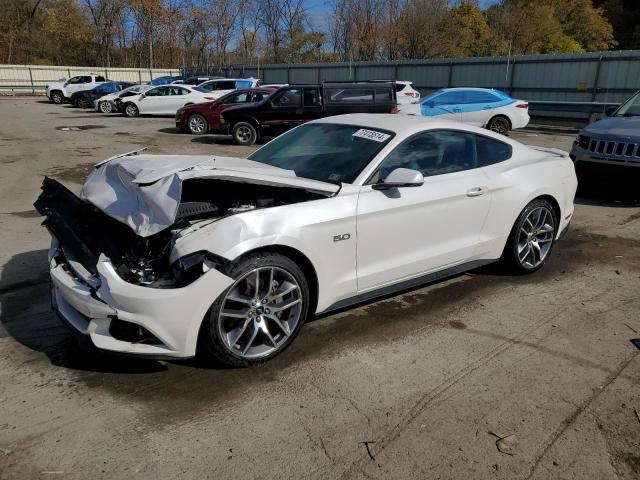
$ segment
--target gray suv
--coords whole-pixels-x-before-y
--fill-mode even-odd
[[[612,112],[608,112],[608,117],[595,122],[582,129],[573,145],[570,155],[577,167],[588,166],[594,166],[599,163],[601,167],[609,165],[636,167],[640,173],[640,90],[633,95],[633,96]]]

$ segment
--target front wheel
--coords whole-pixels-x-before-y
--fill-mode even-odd
[[[51,94],[51,101],[55,104],[62,104],[64,101],[64,97],[61,92],[56,91]]]
[[[206,134],[208,131],[208,123],[205,117],[199,114],[194,114],[189,117],[187,124],[188,129],[191,134],[198,135]]]
[[[239,122],[234,125],[232,132],[232,136],[234,141],[237,145],[248,146],[252,145],[256,142],[258,135],[255,127],[251,123],[245,122]]]
[[[135,104],[131,103],[127,103],[124,107],[124,112],[127,117],[137,117],[139,114],[139,110],[137,106]]]
[[[511,125],[509,119],[503,116],[498,116],[491,118],[487,125],[487,129],[503,135],[508,135],[511,128]]]
[[[99,112],[107,114],[112,113],[113,109],[112,105],[110,101],[101,101],[103,102],[99,102]]]
[[[539,199],[533,201],[521,212],[512,229],[502,257],[502,262],[517,273],[531,273],[542,267],[549,256],[554,246],[557,228],[557,220],[552,206],[547,200]]]
[[[218,360],[230,366],[243,367],[266,361],[276,356],[290,345],[299,332],[308,314],[310,295],[308,284],[304,274],[294,261],[283,255],[270,252],[262,252],[248,255],[233,265],[226,274],[235,280],[234,284],[215,300],[203,325],[200,338],[207,352]]]

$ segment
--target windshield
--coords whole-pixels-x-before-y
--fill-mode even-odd
[[[289,170],[293,170],[297,176],[332,183],[352,183],[358,175],[394,136],[392,132],[358,126],[320,123],[303,125],[271,141],[248,157],[251,160]]]
[[[192,87],[193,90],[203,93],[210,93],[207,89],[199,87]]]
[[[640,116],[640,92],[638,92],[628,100],[615,112],[614,116]]]

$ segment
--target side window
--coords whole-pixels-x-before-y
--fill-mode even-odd
[[[100,76],[96,76],[96,82],[103,82],[107,80],[104,77]]]
[[[487,137],[476,135],[476,146],[478,167],[483,167],[504,161],[512,157],[512,147],[506,143]]]
[[[227,97],[222,103],[225,104],[232,104],[245,103],[247,100],[248,93],[246,92],[241,92],[243,93],[234,94]]]
[[[164,94],[165,87],[158,87],[160,88],[155,88],[148,90],[145,94],[145,96],[149,97],[150,95],[151,97],[164,95],[165,93]]]
[[[236,88],[236,82],[234,81],[217,81],[219,82],[214,82],[216,83],[215,90],[232,90]]]
[[[374,98],[374,90],[367,88],[330,88],[326,90],[328,98],[333,102],[371,102]]]
[[[83,83],[83,77],[81,76],[75,76],[77,77],[73,77],[67,82],[70,84],[78,84]]]
[[[261,92],[252,92],[250,102],[259,102],[265,99],[269,96],[269,93]]]
[[[431,99],[426,102],[427,106],[432,107],[443,105],[452,105],[457,104],[464,103],[463,92],[446,92],[439,95]]]
[[[463,93],[464,103],[493,103],[501,100],[495,95],[489,92],[477,91],[470,90]]]
[[[302,93],[300,89],[288,89],[281,92],[274,98],[273,102],[274,106],[279,107],[298,107],[301,105],[301,101]]]
[[[307,107],[318,106],[322,105],[321,104],[319,90],[318,88],[305,88],[304,91],[303,105]]]
[[[392,97],[391,90],[389,89],[376,89],[375,92],[375,98],[376,102],[392,101]],[[400,86],[404,87],[404,84]]]
[[[215,87],[215,82],[210,82],[212,83],[205,83],[198,86],[200,88],[209,92],[211,92]]]
[[[393,150],[383,161],[378,171],[377,180],[382,180],[397,168],[406,168],[420,171],[425,176],[432,176],[453,173],[478,167],[475,157],[474,136],[468,133],[452,131],[430,131],[416,134],[405,141]]]
[[[90,76],[83,76],[82,79],[83,77],[82,83],[92,83],[92,77]]]

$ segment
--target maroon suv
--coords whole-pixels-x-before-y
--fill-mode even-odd
[[[198,135],[219,131],[221,112],[227,108],[233,106],[259,102],[267,98],[276,88],[264,87],[256,88],[238,89],[221,97],[214,101],[188,105],[181,108],[176,112],[175,122],[177,127],[183,131]]]

